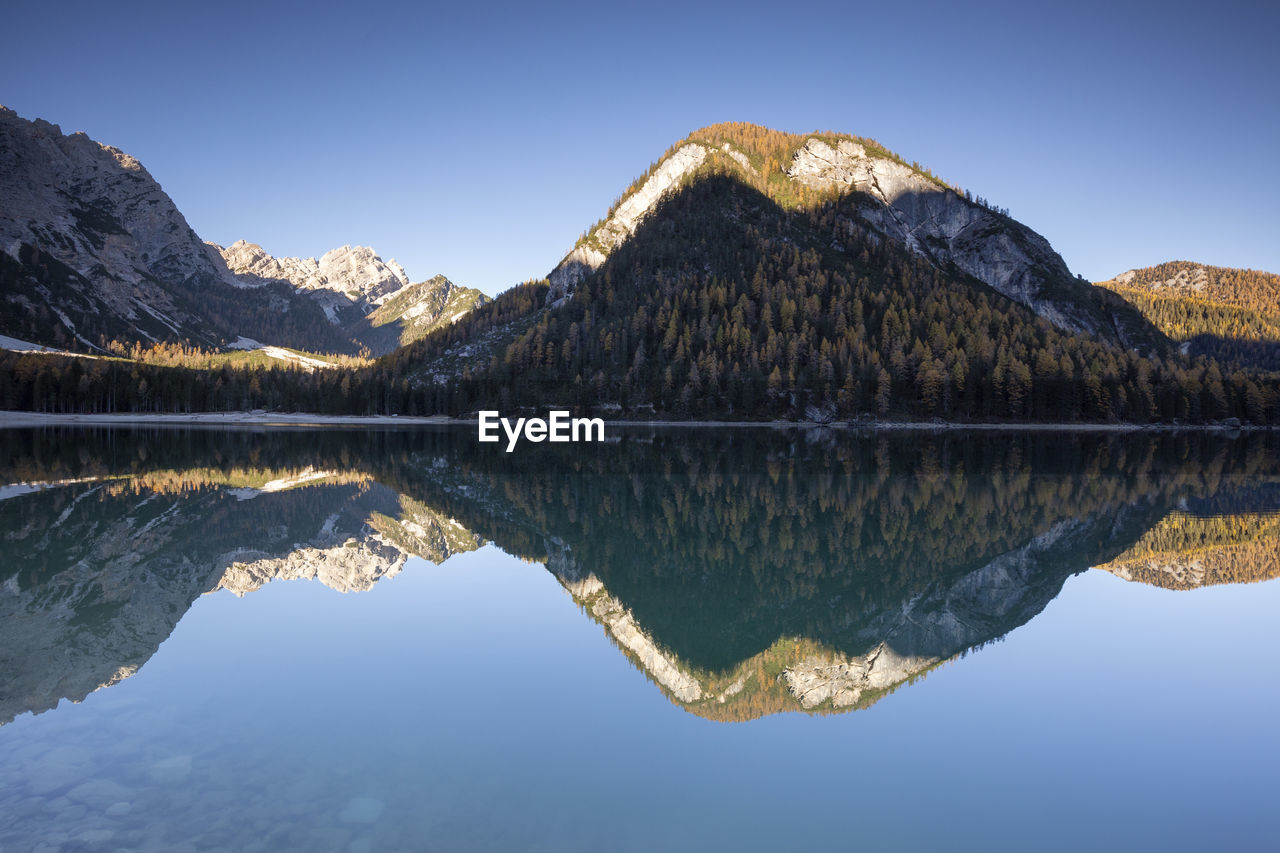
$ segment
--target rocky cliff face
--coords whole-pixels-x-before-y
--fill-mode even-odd
[[[235,283],[218,255],[201,242],[163,189],[137,160],[116,148],[97,143],[82,132],[64,135],[58,126],[41,120],[27,121],[0,106],[0,247],[5,261],[4,330],[21,337],[34,331],[44,340],[82,348],[96,347],[100,335],[114,337],[136,328],[134,337],[164,339],[179,336],[212,343],[218,331],[191,300],[204,289]]]
[[[943,266],[952,265],[1065,330],[1118,341],[1128,346],[1145,346],[1150,342],[1138,337],[1140,323],[1121,304],[1098,303],[1098,295],[1089,284],[1075,278],[1045,238],[1011,218],[967,199],[957,192],[894,160],[869,155],[865,147],[847,139],[833,144],[811,137],[796,152],[785,173],[792,179],[810,188],[858,193],[860,219],[880,233]]]

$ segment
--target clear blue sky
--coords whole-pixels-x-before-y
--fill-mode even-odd
[[[1159,261],[1179,259],[1280,271],[1280,63],[1274,54],[1280,14],[1272,3],[937,3],[886,3],[640,4],[360,3],[331,9],[303,4],[7,3],[0,61],[0,101],[27,118],[41,117],[131,152],[158,178],[202,238],[227,243],[244,236],[278,255],[318,255],[339,244],[365,244],[401,261],[416,281],[438,272],[491,293],[546,272],[629,183],[672,143],[695,128],[718,121],[744,120],[794,132],[828,129],[868,136],[1002,206],[1050,239],[1074,271],[1095,279]]]

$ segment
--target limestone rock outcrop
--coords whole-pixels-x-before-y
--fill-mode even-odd
[[[1107,337],[1113,333],[1108,321],[1075,294],[1066,299],[1048,293],[1054,288],[1073,288],[1089,294],[1088,285],[1076,282],[1063,260],[1042,236],[1005,215],[973,202],[910,167],[886,158],[870,156],[863,145],[843,139],[834,146],[819,138],[811,138],[796,152],[786,174],[794,180],[810,188],[846,190],[861,193],[868,202],[860,207],[861,217],[878,231],[942,265],[951,264],[1013,300],[1032,309],[1062,329]]]

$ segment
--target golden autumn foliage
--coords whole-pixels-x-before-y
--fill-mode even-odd
[[[1210,266],[1183,261],[1176,261],[1130,271],[1098,285],[1118,293],[1140,310],[1154,325],[1175,341],[1186,342],[1194,353],[1208,355],[1227,364],[1233,363],[1269,370],[1280,370],[1280,275],[1261,271]]]
[[[1209,585],[1256,582],[1280,577],[1280,513],[1250,513],[1202,517],[1176,511],[1169,515],[1124,553],[1100,568],[1123,578],[1169,589],[1189,589]]]

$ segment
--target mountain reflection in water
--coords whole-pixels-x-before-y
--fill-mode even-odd
[[[142,668],[200,595],[223,589],[242,596],[273,580],[315,579],[341,592],[361,592],[403,570],[410,556],[437,563],[486,543],[545,567],[615,644],[673,703],[706,718],[737,721],[789,710],[828,712],[864,707],[942,663],[1006,634],[1039,614],[1073,574],[1098,566],[1122,578],[1177,589],[1271,578],[1280,568],[1280,471],[1275,437],[1195,434],[854,434],[825,431],[633,430],[607,446],[531,446],[511,455],[475,442],[469,429],[286,432],[284,430],[10,430],[0,433],[4,451],[0,498],[0,724],[117,683]]]

